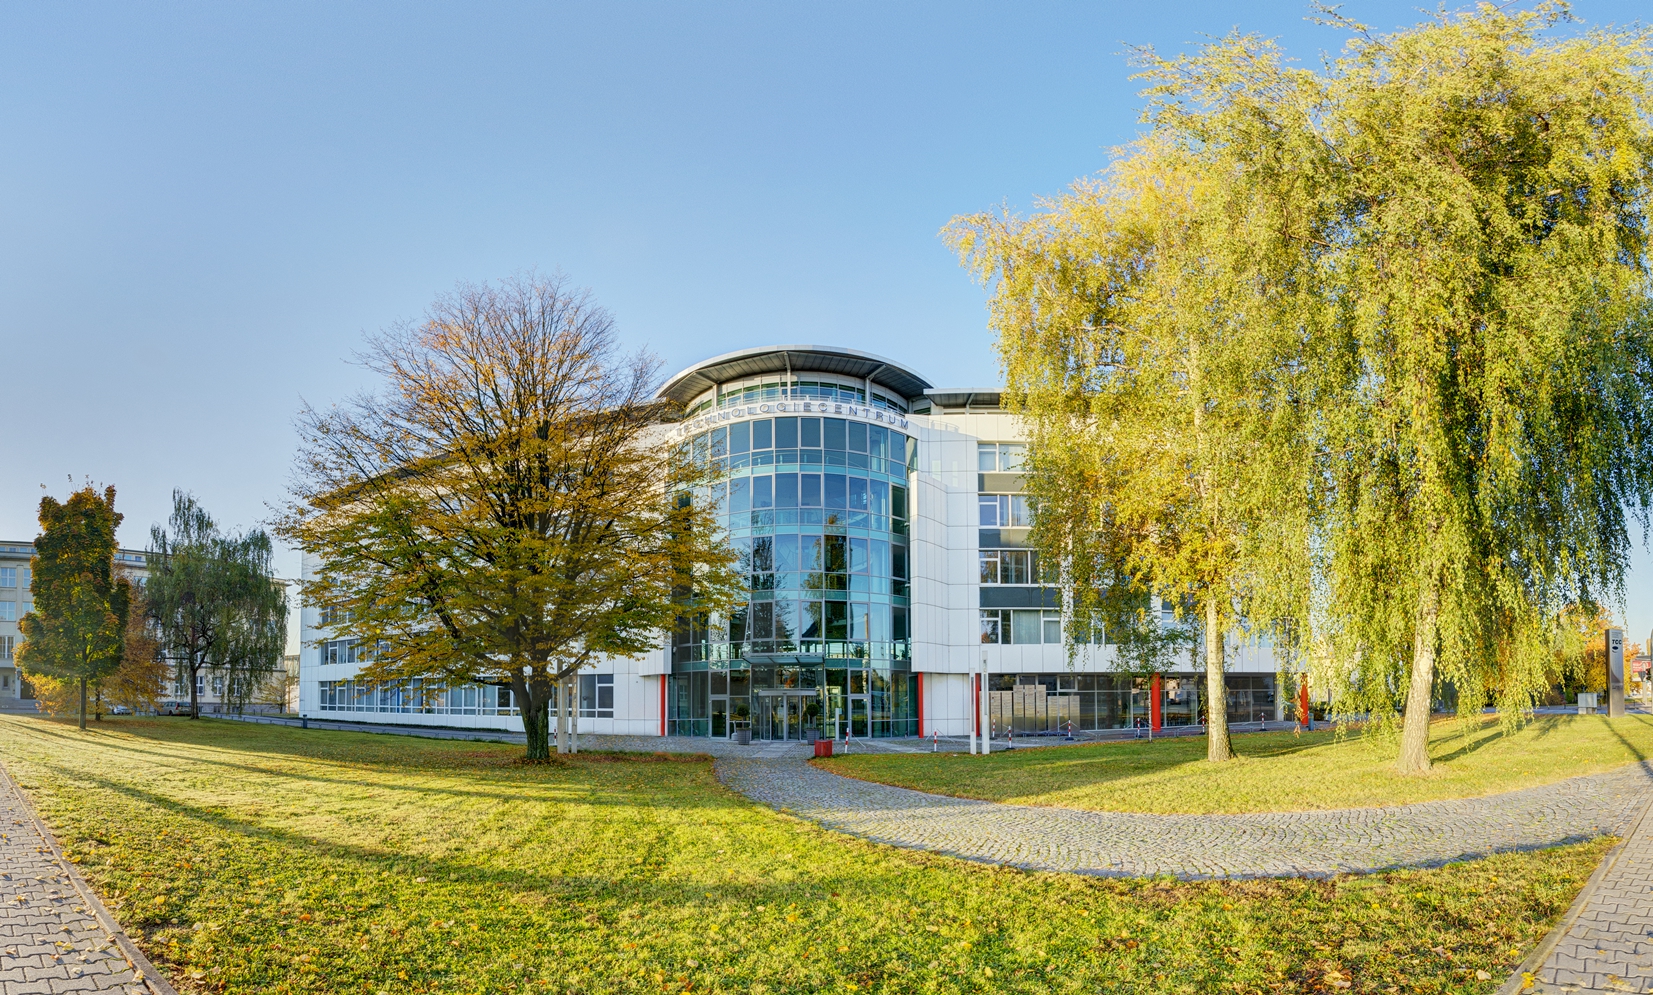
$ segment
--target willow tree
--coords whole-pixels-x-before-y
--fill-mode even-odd
[[[267,533],[258,528],[226,533],[192,495],[176,490],[167,526],[153,525],[147,558],[149,570],[143,600],[159,641],[161,656],[171,665],[177,682],[189,685],[191,718],[199,718],[198,679],[205,672],[223,688],[222,700],[239,710],[270,674],[281,667],[286,637],[287,602],[284,584],[274,575],[272,543]]]
[[[1647,35],[1598,32],[1554,40],[1543,33],[1566,14],[1559,4],[1516,12],[1486,6],[1378,38],[1343,20],[1354,35],[1346,53],[1322,73],[1325,102],[1320,128],[1336,167],[1326,179],[1342,206],[1325,264],[1335,284],[1356,375],[1324,411],[1330,487],[1325,521],[1331,636],[1338,644],[1347,706],[1382,720],[1404,699],[1399,766],[1403,772],[1426,770],[1429,715],[1443,682],[1451,682],[1463,711],[1478,711],[1490,697],[1507,717],[1520,716],[1548,685],[1556,623],[1565,607],[1618,596],[1629,549],[1628,517],[1645,514],[1653,488],[1653,452],[1647,223],[1653,159]]]
[[[360,676],[373,681],[424,680],[424,687],[476,683],[511,686],[527,735],[528,759],[550,755],[548,707],[556,690],[605,655],[635,656],[656,648],[681,616],[726,609],[737,590],[733,556],[709,505],[689,498],[706,469],[677,458],[658,428],[676,412],[656,400],[657,364],[648,355],[621,355],[609,313],[555,279],[519,278],[498,285],[464,286],[434,302],[423,320],[373,336],[364,364],[384,379],[384,389],[343,408],[304,411],[295,496],[278,527],[319,562],[303,593],[373,652]]]
[[[1083,181],[1032,218],[978,216],[956,220],[948,231],[955,245],[992,289],[990,312],[1006,374],[1008,405],[1025,416],[1030,435],[1028,485],[1036,510],[1032,540],[1047,563],[1057,564],[1072,613],[1097,617],[1127,645],[1153,639],[1162,597],[1203,634],[1209,759],[1229,758],[1224,638],[1243,627],[1289,654],[1307,613],[1309,473],[1304,400],[1314,390],[1306,352],[1314,347],[1321,305],[1313,257],[1300,247],[1321,243],[1314,191],[1322,150],[1295,120],[1282,127],[1258,110],[1290,110],[1289,92],[1257,95],[1250,84],[1262,75],[1283,79],[1274,47],[1249,37],[1210,53],[1202,68],[1221,67],[1218,75],[1191,75],[1186,64],[1149,58],[1152,131],[1098,179]]]

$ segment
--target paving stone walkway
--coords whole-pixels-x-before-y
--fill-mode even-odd
[[[72,871],[9,776],[0,769],[0,995],[58,995],[62,993],[113,992],[125,995],[175,995],[172,988],[154,975],[154,971],[119,930],[88,887]]]
[[[1442,864],[1507,851],[1545,847],[1628,831],[1653,790],[1653,763],[1488,797],[1377,808],[1235,815],[1161,815],[1093,812],[958,799],[845,778],[807,764],[807,747],[772,757],[720,756],[715,767],[722,782],[755,800],[837,830],[887,844],[1022,868],[1114,876],[1174,875],[1184,879],[1323,875]]]
[[[1626,838],[1588,883],[1560,927],[1536,953],[1543,961],[1534,969],[1519,973],[1506,985],[1506,990],[1538,993],[1571,992],[1579,995],[1653,991],[1653,818],[1643,813]]]

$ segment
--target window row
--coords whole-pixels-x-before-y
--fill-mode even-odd
[[[338,711],[468,715],[516,715],[511,688],[487,685],[440,686],[433,683],[428,686],[419,678],[404,682],[375,684],[363,681],[323,681],[318,683],[318,708],[323,711]]]
[[[904,544],[850,536],[778,534],[733,540],[735,549],[747,573],[765,573],[816,572],[862,574],[907,579],[907,548]]]
[[[728,511],[735,514],[771,508],[819,508],[865,512],[873,515],[907,519],[907,489],[899,485],[891,485],[887,481],[843,474],[806,472],[765,474],[735,477],[727,482]],[[720,485],[713,488],[713,500],[723,499],[724,488]]]
[[[720,388],[716,401],[718,407],[729,407],[769,400],[790,399],[804,399],[834,401],[859,404],[866,400],[866,393],[860,388],[826,381],[792,381],[789,387],[778,380]],[[874,391],[870,402],[874,406],[903,413],[907,410],[905,405]],[[712,406],[710,401],[695,410]]]
[[[416,714],[481,715],[518,715],[510,687],[491,685],[445,686],[413,679],[405,682],[375,683],[360,681],[324,681],[318,683],[318,708],[323,711],[385,712]],[[612,718],[614,711],[614,674],[579,674],[575,700],[578,716],[589,718]],[[554,687],[551,698],[552,715],[557,707],[557,691]]]
[[[1018,734],[1062,733],[1071,721],[1075,732],[1149,726],[1153,716],[1154,693],[1152,677],[1104,672],[1100,674],[994,674],[989,677],[991,717],[996,735],[1012,726]],[[1231,724],[1278,720],[1275,676],[1266,674],[1232,674],[1228,676],[1226,711]],[[1196,675],[1161,674],[1158,705],[1163,726],[1203,725],[1205,719],[1204,680]]]
[[[389,645],[381,640],[376,646],[370,646],[355,638],[341,638],[324,641],[320,645],[320,663],[324,665],[333,664],[351,664],[370,661],[374,655],[376,647],[381,652]]]
[[[1047,582],[1048,578],[1041,577],[1039,570],[1040,563],[1036,551],[1021,549],[989,549],[979,551],[979,577],[982,584],[1030,585]]]
[[[1033,610],[985,609],[980,611],[980,641],[985,644],[1032,644],[1051,643],[1058,644],[1062,642],[1061,614],[1056,610]]]
[[[874,642],[904,641],[909,638],[908,607],[880,603],[803,600],[799,601],[759,601],[736,607],[727,619],[695,617],[680,619],[673,636],[674,645],[705,643],[768,641],[792,644],[799,640],[869,641]]]
[[[195,698],[200,699],[206,697],[208,693],[208,679],[206,674],[197,672],[195,682]],[[189,697],[188,684],[185,680],[175,678],[172,684],[172,693],[175,699],[183,699]],[[213,695],[222,695],[224,682],[222,677],[214,677],[211,682],[211,690]]]
[[[1018,472],[1022,470],[1026,451],[1026,444],[1012,443],[978,443],[978,472]]]
[[[1053,609],[982,609],[980,613],[980,641],[985,644],[1019,645],[1040,644],[1059,644],[1063,642],[1063,630],[1060,611]],[[1104,628],[1099,624],[1087,628],[1079,623],[1070,623],[1070,634],[1074,643],[1103,645],[1106,641]]]
[[[1032,510],[1027,496],[1018,494],[982,494],[978,496],[979,510],[979,523],[981,527],[994,528],[1029,527],[1032,525]]]
[[[780,417],[736,422],[693,436],[690,453],[698,463],[761,450],[818,449],[863,453],[875,458],[905,461],[908,437],[898,431],[856,420],[814,417]]]

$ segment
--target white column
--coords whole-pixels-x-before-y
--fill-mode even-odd
[[[993,751],[993,736],[992,727],[988,726],[988,717],[992,716],[992,712],[987,706],[987,651],[982,651],[982,755],[986,755]]]
[[[571,753],[579,753],[578,710],[578,686],[579,676],[577,673],[570,678],[570,686],[571,746]]]
[[[966,699],[967,731],[969,738],[969,752],[973,756],[978,752],[977,748],[976,727],[979,716],[979,708],[975,698],[977,683],[977,663],[973,660],[968,676],[966,688]]]

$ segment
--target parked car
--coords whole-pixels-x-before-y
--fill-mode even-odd
[[[109,714],[114,715],[129,715],[133,714],[132,709],[126,706],[118,705],[113,705],[109,710]]]

